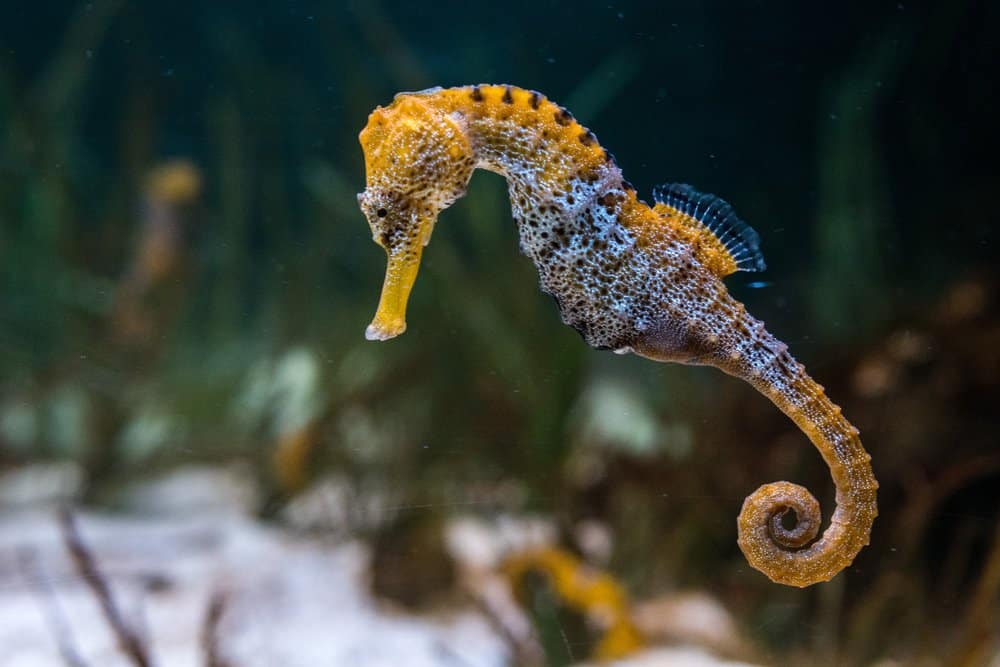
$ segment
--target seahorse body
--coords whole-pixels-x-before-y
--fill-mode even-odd
[[[404,332],[406,303],[438,214],[464,195],[471,173],[478,167],[502,174],[508,182],[512,210],[519,229],[521,250],[536,263],[542,289],[556,298],[564,322],[577,329],[590,345],[623,353],[633,352],[654,360],[711,365],[749,382],[787,414],[813,442],[830,468],[836,487],[836,510],[826,531],[815,541],[821,523],[818,502],[805,488],[784,481],[762,486],[746,499],[738,520],[739,544],[750,564],[777,582],[804,587],[828,579],[850,564],[867,541],[876,514],[876,481],[857,431],[781,344],[729,294],[721,278],[735,271],[763,269],[757,236],[722,200],[681,185],[666,185],[654,191],[655,207],[640,201],[609,153],[569,113],[540,94],[510,86],[477,86],[398,94],[391,106],[375,109],[360,137],[366,160],[367,189],[357,197],[377,243],[387,251],[388,263],[379,308],[365,336],[382,341]],[[796,515],[793,529],[782,524],[788,511]]]

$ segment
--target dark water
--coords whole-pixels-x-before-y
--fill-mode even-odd
[[[378,592],[416,606],[457,584],[432,566],[442,557],[435,536],[456,516],[538,515],[552,522],[564,549],[586,552],[576,528],[594,523],[611,536],[607,559],[591,556],[638,600],[694,588],[714,597],[733,615],[748,644],[732,657],[782,664],[854,664],[881,659],[971,665],[997,659],[1000,468],[994,407],[1000,370],[1000,310],[996,295],[998,10],[993,3],[572,3],[557,0],[528,3],[10,3],[0,10],[0,468],[12,476],[46,463],[71,471],[68,487],[0,500],[0,514],[61,497],[95,510],[134,514],[127,490],[187,465],[246,466],[253,515],[287,526],[289,506],[329,478],[352,488],[347,533],[375,545]],[[658,183],[681,181],[725,197],[760,234],[768,271],[729,277],[729,287],[801,359],[860,429],[883,489],[872,545],[833,584],[800,591],[778,587],[747,567],[736,545],[734,520],[744,496],[767,480],[790,479],[812,488],[829,514],[833,494],[827,471],[790,422],[753,391],[709,369],[665,366],[588,350],[538,289],[534,268],[520,255],[502,181],[477,172],[467,197],[442,216],[411,301],[407,335],[384,345],[365,342],[362,334],[376,304],[384,263],[354,198],[365,182],[358,135],[370,111],[400,91],[471,83],[508,83],[544,92],[597,134],[645,200]],[[571,627],[579,660],[600,634],[543,612],[533,614],[546,662],[567,663],[552,628]],[[389,498],[381,511],[359,510],[367,497]]]

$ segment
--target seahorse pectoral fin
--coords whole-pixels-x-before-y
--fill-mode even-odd
[[[402,334],[406,328],[406,310],[408,299],[417,276],[421,259],[423,244],[417,243],[392,250],[387,250],[387,264],[383,286],[379,303],[374,319],[364,332],[367,340],[387,340]]]

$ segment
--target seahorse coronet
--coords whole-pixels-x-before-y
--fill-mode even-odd
[[[837,507],[819,539],[820,511],[816,500],[805,488],[782,481],[764,485],[747,498],[738,519],[738,542],[750,564],[776,582],[800,587],[827,580],[849,565],[867,543],[877,511],[875,477],[857,431],[782,344],[729,295],[722,278],[736,270],[763,270],[759,235],[737,217],[727,202],[679,183],[660,186],[655,207],[640,200],[611,155],[568,111],[537,92],[508,85],[475,85],[398,94],[390,105],[374,109],[359,137],[365,155],[366,189],[357,197],[377,243],[387,251],[387,269],[377,312],[365,337],[383,341],[405,332],[407,302],[438,215],[463,195],[475,168],[497,172],[507,179],[513,216],[519,228],[521,251],[535,262],[542,291],[555,296],[563,322],[575,328],[590,346],[665,361],[714,366],[751,384],[791,418],[816,447],[830,469],[837,492]],[[798,520],[794,526],[783,525],[790,510]]]

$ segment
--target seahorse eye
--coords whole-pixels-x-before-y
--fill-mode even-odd
[[[387,210],[384,208],[379,208],[376,213],[379,218],[383,218],[387,216]]]

